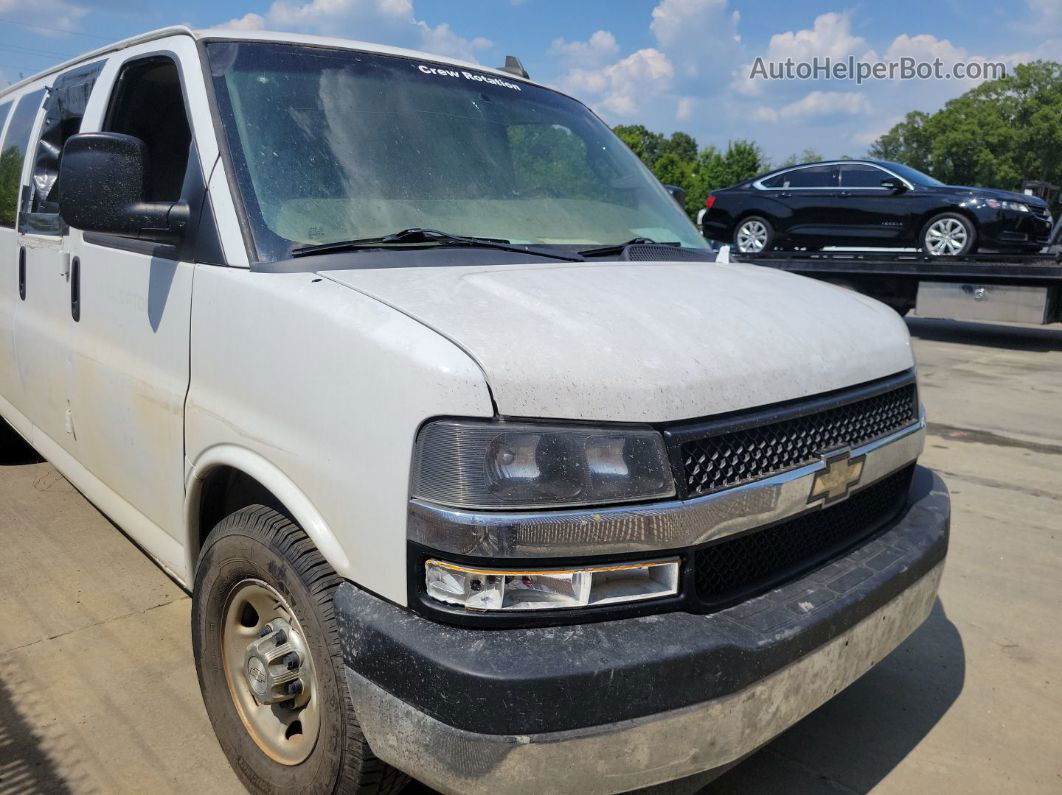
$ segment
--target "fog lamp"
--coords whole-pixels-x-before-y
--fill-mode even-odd
[[[472,610],[507,611],[591,607],[659,598],[677,594],[679,589],[679,559],[670,559],[645,562],[612,564],[562,569],[495,569],[461,565],[430,558],[425,564],[425,582],[428,595],[433,599]]]

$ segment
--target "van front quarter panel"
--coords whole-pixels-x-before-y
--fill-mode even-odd
[[[241,467],[241,461],[259,459],[284,476],[323,521],[324,531],[335,538],[350,564],[331,560],[339,575],[400,605],[406,602],[406,529],[410,465],[415,434],[425,420],[438,415],[489,417],[494,411],[482,372],[469,356],[431,329],[376,300],[313,273],[283,274],[258,273],[239,268],[198,266],[192,303],[191,382],[186,408],[187,455],[196,477],[207,474],[202,463]],[[227,461],[211,454],[222,446],[255,454]],[[189,538],[189,550],[198,549],[199,538]],[[262,481],[257,472],[245,473]]]

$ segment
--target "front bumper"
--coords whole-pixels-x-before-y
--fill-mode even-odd
[[[979,231],[982,245],[989,247],[1001,247],[1016,246],[1032,248],[1039,248],[1047,245],[1051,230],[1051,220],[1032,213],[1023,213],[1009,211],[997,211],[990,217],[981,221]]]
[[[704,616],[681,612],[571,626],[486,631],[442,625],[386,603],[345,583],[335,601],[352,699],[367,740],[379,757],[442,791],[454,792],[544,791],[619,792],[724,767],[759,747],[858,678],[899,644],[928,616],[934,602],[946,553],[950,516],[949,498],[942,480],[924,468],[917,470],[909,508],[893,525],[859,548],[797,580],[731,608]]]

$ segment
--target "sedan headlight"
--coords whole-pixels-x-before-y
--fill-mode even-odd
[[[493,569],[462,565],[434,559],[425,561],[425,585],[427,594],[435,600],[473,610],[508,611],[592,607],[672,596],[678,594],[680,561],[676,558],[646,562],[611,564],[564,569]]]
[[[1026,213],[1031,211],[1027,204],[1020,202],[1006,200],[986,199],[985,202],[988,207],[995,209],[1011,210]]]
[[[452,507],[475,509],[523,509],[608,504],[668,497],[675,495],[675,486],[662,436],[654,430],[596,428],[592,427],[480,421],[439,420],[426,425],[418,436],[413,465],[412,496]]]

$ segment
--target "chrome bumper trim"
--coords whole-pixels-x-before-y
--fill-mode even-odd
[[[859,678],[900,644],[928,617],[934,603],[945,564],[941,562],[898,596],[854,626],[798,660],[738,692],[687,707],[632,720],[569,731],[517,736],[479,734],[452,727],[426,715],[348,668],[347,679],[362,729],[375,754],[442,792],[470,794],[536,791],[571,792],[583,795],[623,792],[727,766],[765,744]]]
[[[536,558],[650,552],[694,546],[783,520],[807,510],[814,477],[827,467],[823,460],[770,477],[694,499],[592,509],[508,512],[479,512],[448,508],[420,500],[409,502],[408,539],[438,551],[470,556],[496,558]],[[861,479],[853,494],[916,460],[924,447],[925,419],[922,415],[917,422],[902,430],[851,450],[851,458],[865,456]]]

